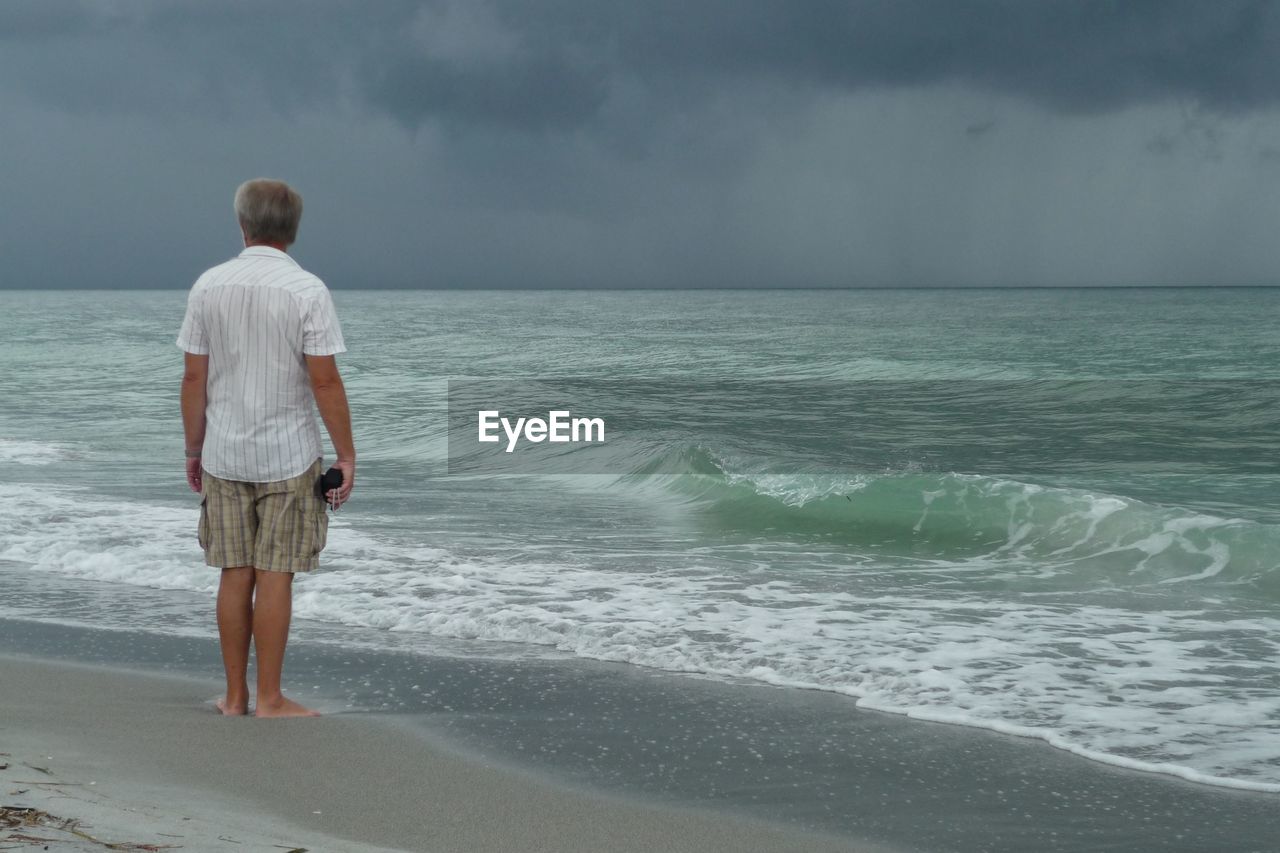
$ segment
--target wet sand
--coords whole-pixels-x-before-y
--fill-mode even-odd
[[[104,842],[176,846],[180,850],[319,850],[508,851],[868,851],[884,849],[733,816],[591,794],[433,746],[428,739],[372,715],[335,715],[315,719],[267,720],[220,718],[207,703],[219,686],[211,681],[23,657],[0,657],[0,763],[5,807],[28,806],[78,822],[76,829]],[[0,830],[0,842],[17,833],[53,839],[52,849],[102,850],[101,844],[45,826]]]

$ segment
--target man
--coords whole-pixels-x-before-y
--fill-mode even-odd
[[[326,499],[334,510],[350,497],[355,479],[355,453],[347,399],[334,357],[346,348],[327,286],[288,256],[302,213],[302,198],[284,182],[257,178],[239,186],[233,202],[246,247],[238,257],[205,272],[194,284],[177,344],[186,353],[180,400],[186,443],[186,475],[191,489],[202,494],[199,537],[208,565],[222,568],[216,614],[228,688],[216,705],[223,715],[248,714],[247,671],[251,637],[257,656],[256,717],[313,716],[318,714],[283,696],[280,681],[290,622],[293,574],[316,569],[327,531]],[[321,493],[322,444],[313,409],[318,408],[338,458],[334,465],[344,475],[341,487]]]

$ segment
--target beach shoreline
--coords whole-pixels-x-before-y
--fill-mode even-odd
[[[313,720],[270,721],[220,718],[205,703],[217,682],[15,655],[0,655],[0,682],[5,685],[0,728],[5,806],[34,808],[78,823],[82,832],[104,841],[195,850],[339,849],[362,853],[384,850],[796,850],[880,850],[884,848],[729,815],[590,794],[431,746],[425,738],[367,715],[334,715]],[[101,845],[63,832],[59,849],[103,850]],[[1,832],[53,838],[57,833],[46,826]]]
[[[1221,788],[1089,761],[1032,739],[858,709],[848,698],[824,692],[741,684],[602,662],[444,657],[302,641],[290,645],[293,695],[325,712],[317,722],[217,718],[211,705],[221,689],[214,640],[0,618],[0,742],[21,764],[46,762],[80,786],[110,778],[118,787],[111,796],[157,816],[193,818],[153,827],[170,835],[203,825],[204,840],[235,832],[315,849],[352,849],[358,840],[376,849],[653,849],[906,850],[933,853],[1004,853],[1093,849],[1267,851],[1280,828],[1275,795]],[[238,772],[238,766],[286,765],[306,783],[298,791]],[[61,817],[86,818],[47,800],[32,804]],[[83,766],[56,763],[78,753],[97,761]],[[111,826],[118,812],[88,815],[97,825]],[[197,807],[227,797],[234,804],[197,813]],[[545,835],[519,836],[532,823]],[[322,841],[302,842],[310,831]]]

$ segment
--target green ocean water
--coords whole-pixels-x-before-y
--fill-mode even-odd
[[[299,626],[334,641],[430,651],[461,642],[478,654],[581,657],[844,694],[859,706],[1036,737],[1087,757],[1224,785],[1280,791],[1280,518],[1276,516],[1275,391],[1280,365],[1274,321],[1280,290],[1182,289],[536,292],[334,292],[350,351],[340,358],[352,402],[361,462],[356,500],[334,519],[324,570],[298,585]],[[194,544],[195,502],[182,483],[175,338],[186,295],[176,292],[3,292],[0,302],[0,477],[10,495],[0,525],[0,616],[129,629],[135,615],[101,604],[119,588],[172,590],[147,630],[207,636],[212,578]],[[589,464],[572,449],[539,476],[518,468],[467,470],[468,452],[450,444],[448,390],[478,382],[515,399],[532,386],[571,382],[603,415],[631,406],[630,425]]]

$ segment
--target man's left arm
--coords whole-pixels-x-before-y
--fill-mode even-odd
[[[202,491],[202,461],[201,456],[206,430],[206,388],[209,355],[186,352],[185,357],[185,367],[181,387],[181,408],[185,437],[187,482],[192,490],[198,493]]]

